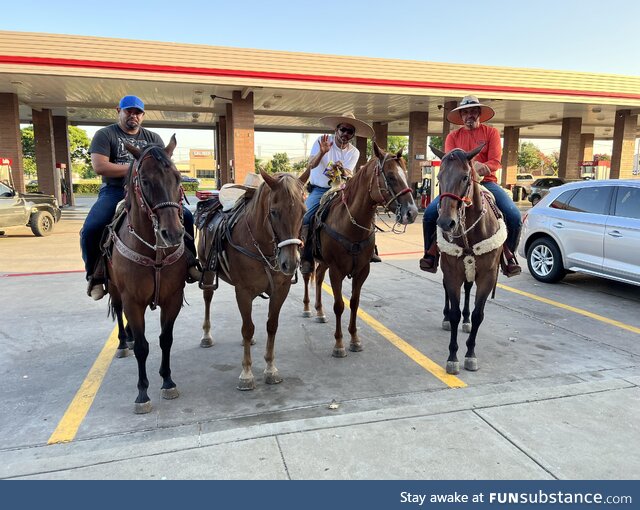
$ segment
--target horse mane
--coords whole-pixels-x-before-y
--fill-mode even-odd
[[[369,176],[367,171],[365,171],[367,167],[378,159],[374,156],[372,158],[354,172],[353,177],[347,181],[345,185],[344,190],[345,199],[349,198],[351,191],[358,190],[361,186],[368,187],[366,180]]]

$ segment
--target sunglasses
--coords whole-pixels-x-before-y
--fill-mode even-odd
[[[341,127],[339,129],[340,132],[345,134],[352,135],[355,133],[355,129],[351,128]]]

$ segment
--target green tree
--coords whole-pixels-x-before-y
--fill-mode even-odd
[[[403,157],[406,163],[407,159],[409,141],[407,136],[401,136],[391,135],[387,137],[387,152],[393,154],[397,153],[400,148],[403,148]],[[373,156],[373,149],[372,140],[368,138],[367,143],[367,160]]]
[[[309,162],[309,158],[306,158],[293,164],[293,170],[297,172],[303,172],[307,167]]]
[[[429,144],[440,150],[444,150],[444,148],[443,137],[439,136],[431,136],[430,139]]]
[[[523,170],[530,172],[543,166],[543,155],[536,145],[530,142],[521,142],[518,154],[518,167]]]
[[[288,155],[285,153],[275,153],[272,158],[270,162],[270,173],[285,172],[292,172],[292,167]]]
[[[35,146],[34,133],[33,126],[29,126],[21,129],[21,137],[23,157],[28,158],[35,160]]]

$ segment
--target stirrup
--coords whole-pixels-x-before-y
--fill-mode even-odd
[[[373,253],[371,257],[370,262],[375,263],[382,262],[382,260],[379,255],[378,255],[375,253]]]
[[[432,255],[428,254],[420,259],[419,264],[420,269],[427,272],[433,273],[437,273],[438,264],[437,257]]]
[[[101,299],[105,296],[106,292],[104,285],[104,282],[96,281],[92,276],[89,279],[87,290],[87,295],[93,299],[93,300],[97,301]]]

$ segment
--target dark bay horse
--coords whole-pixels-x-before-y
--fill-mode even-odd
[[[505,224],[491,194],[479,184],[480,179],[472,168],[471,161],[482,149],[482,145],[469,152],[455,149],[446,154],[431,146],[432,150],[442,161],[438,177],[440,185],[440,196],[437,241],[442,257],[443,284],[445,289],[445,301],[443,329],[450,330],[449,356],[446,366],[447,374],[459,374],[457,331],[461,316],[460,306],[461,288],[464,284],[465,292],[463,331],[470,333],[466,343],[467,349],[465,356],[464,369],[471,371],[479,370],[475,352],[476,336],[483,320],[486,301],[496,285],[502,248],[507,234]],[[474,307],[469,325],[469,295],[474,282],[476,286]]]
[[[396,155],[385,153],[374,141],[374,157],[357,171],[341,190],[332,199],[325,218],[321,219],[314,235],[319,236],[320,252],[314,254],[317,261],[315,272],[316,289],[315,298],[316,321],[326,322],[321,298],[324,276],[328,268],[334,299],[334,311],[336,318],[334,357],[345,357],[341,319],[344,308],[342,285],[344,278],[348,276],[352,278],[351,312],[348,330],[351,336],[350,350],[356,352],[364,350],[358,335],[356,321],[361,289],[370,271],[370,261],[374,250],[375,216],[378,205],[388,210],[395,209],[396,222],[405,225],[413,222],[418,213],[408,182],[401,148]],[[304,310],[302,315],[310,318],[309,299],[309,281],[312,274],[305,274]]]
[[[118,321],[120,345],[118,349],[119,357],[126,354],[126,335],[122,315],[124,310],[133,339],[133,348],[138,366],[138,395],[135,402],[135,413],[141,414],[151,412],[151,402],[147,393],[149,383],[146,371],[146,361],[150,347],[145,337],[145,310],[150,306],[153,310],[158,305],[161,309],[161,333],[159,337],[162,357],[159,373],[162,378],[161,396],[166,399],[173,399],[179,396],[176,386],[171,377],[170,352],[173,341],[173,326],[182,305],[187,265],[185,256],[184,233],[182,210],[183,191],[180,182],[180,174],[170,159],[176,145],[176,140],[174,135],[167,147],[149,146],[142,150],[126,145],[135,158],[127,177],[127,192],[125,200],[126,215],[118,228],[112,231],[113,251],[107,265],[111,311]]]
[[[216,275],[235,287],[236,300],[242,319],[242,333],[244,352],[238,390],[251,390],[255,388],[251,354],[255,328],[252,318],[252,302],[258,295],[267,294],[270,298],[267,325],[267,340],[265,356],[266,366],[264,372],[266,384],[276,384],[282,381],[275,364],[274,348],[280,310],[290,290],[291,282],[300,262],[299,248],[302,243],[299,236],[305,211],[302,182],[298,178],[288,174],[271,175],[261,171],[264,181],[247,201],[245,210],[240,215],[232,229],[226,228],[215,231],[206,224],[201,228],[201,222],[196,218],[199,233],[198,254],[203,266],[203,293],[205,304],[205,313],[201,346],[206,347],[213,345],[213,339],[211,335],[210,306],[215,288],[214,281]],[[214,272],[210,264],[213,259],[221,261]],[[216,222],[214,216],[210,222]]]

